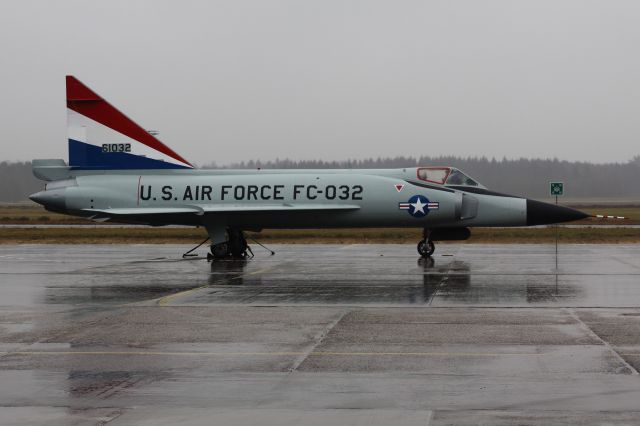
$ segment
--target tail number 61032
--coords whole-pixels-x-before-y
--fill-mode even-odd
[[[111,144],[102,144],[102,152],[105,153],[111,153],[124,152],[126,153],[131,152],[131,144],[129,143],[115,143]]]

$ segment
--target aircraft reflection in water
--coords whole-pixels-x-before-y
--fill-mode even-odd
[[[423,270],[423,303],[430,303],[437,293],[446,293],[447,295],[463,293],[470,291],[471,280],[470,269],[467,263],[460,261],[452,261],[442,265],[436,266],[436,261],[431,257],[418,259],[418,264]]]
[[[423,238],[418,244],[418,252],[425,258],[434,252],[434,240],[466,240],[470,235],[469,227],[541,225],[581,219],[588,216],[577,210],[490,191],[475,180],[454,167],[423,167],[398,169],[338,170],[197,170],[186,160],[112,106],[101,97],[72,76],[66,76],[69,162],[62,160],[33,160],[33,172],[39,178],[48,182],[44,190],[29,197],[51,211],[102,221],[152,225],[188,225],[205,227],[211,241],[212,258],[245,257],[248,247],[242,231],[260,231],[264,229],[410,227],[423,229]]]
[[[473,273],[470,265],[464,261],[454,260],[442,263],[436,261],[431,257],[418,259],[418,264],[423,270],[423,299],[425,303],[431,303],[433,298],[437,296],[440,303],[461,305],[494,304],[507,299],[517,304],[531,304],[556,303],[561,300],[576,299],[580,294],[579,288],[566,281],[560,284],[557,272],[546,275],[537,275],[536,280],[531,281],[529,276],[508,274],[503,276],[493,274]]]
[[[245,285],[245,271],[247,264],[247,260],[244,258],[240,258],[236,259],[232,259],[224,262],[211,262],[210,272],[208,282],[209,285],[215,285],[236,286]],[[255,277],[251,277],[253,281],[260,282],[260,277],[259,275]]]

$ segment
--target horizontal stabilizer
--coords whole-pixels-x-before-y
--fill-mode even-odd
[[[32,161],[32,170],[35,177],[41,180],[47,181],[51,181],[67,179],[71,177],[70,169],[62,159],[37,159]]]

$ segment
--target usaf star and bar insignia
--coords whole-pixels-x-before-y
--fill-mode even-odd
[[[420,195],[414,195],[406,202],[402,202],[398,205],[400,210],[407,210],[413,217],[420,218],[426,216],[431,210],[435,210],[439,209],[439,202],[430,202],[429,199],[424,196]]]

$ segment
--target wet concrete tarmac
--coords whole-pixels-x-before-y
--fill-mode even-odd
[[[91,246],[0,245],[0,424],[222,424],[226,425],[349,424],[385,425],[506,424],[639,424],[640,412],[640,245],[561,245],[557,270],[552,245],[448,245],[440,244],[433,261],[418,260],[413,247],[406,245],[276,245],[276,257],[260,251],[253,260],[208,263],[201,259],[180,259],[187,246],[117,245]]]

